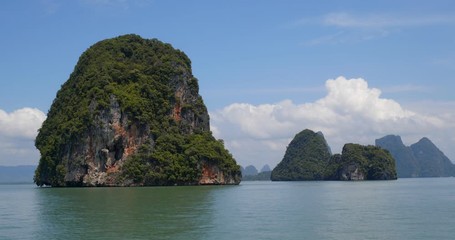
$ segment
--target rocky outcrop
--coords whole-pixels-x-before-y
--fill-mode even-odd
[[[118,173],[122,164],[130,155],[135,153],[139,147],[149,138],[150,130],[148,126],[135,123],[129,123],[128,115],[123,113],[115,96],[110,96],[110,102],[108,108],[101,111],[100,114],[96,114],[96,109],[93,105],[90,109],[95,116],[96,125],[92,126],[80,136],[80,139],[64,146],[61,153],[64,166],[67,170],[64,178],[64,182],[76,185],[92,186],[107,185],[115,185],[115,173]]]
[[[360,167],[355,164],[348,164],[350,165],[346,165],[341,168],[340,171],[339,179],[335,179],[338,180],[351,180],[356,181],[361,180],[365,180],[365,176],[364,173],[358,168]]]
[[[239,184],[241,177],[240,168],[221,143],[211,135],[207,110],[200,95],[197,79],[192,76],[190,61],[185,54],[155,39],[147,40],[135,35],[127,35],[102,41],[89,48],[81,57],[69,79],[60,89],[36,140],[36,145],[41,153],[40,163],[36,171],[34,179],[37,185],[66,186],[126,186],[192,184]]]
[[[202,165],[202,176],[197,184],[202,185],[221,185],[228,184],[233,185],[238,184],[241,180],[241,176],[237,174],[227,173],[223,171],[216,165],[205,162]]]

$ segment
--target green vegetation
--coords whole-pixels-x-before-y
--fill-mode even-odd
[[[273,170],[271,176],[271,180],[276,181],[288,181],[311,180],[323,180],[325,168],[331,156],[330,151],[324,138],[321,133],[314,133],[313,131],[306,129],[296,135],[289,145],[283,159]]]
[[[397,177],[395,167],[395,161],[388,151],[378,147],[372,146],[361,146],[363,145],[349,143],[344,145],[343,150],[341,155],[337,154],[333,155],[328,165],[326,171],[326,179],[333,180],[344,180],[342,175],[348,175],[355,171],[357,172],[356,174],[363,176],[365,180],[383,180],[396,179]]]
[[[222,169],[234,172],[239,171],[235,161],[222,144],[211,136],[207,111],[202,99],[198,94],[199,88],[197,79],[192,76],[190,59],[182,52],[156,39],[144,39],[136,35],[126,35],[98,42],[83,53],[69,78],[61,87],[38,134],[35,143],[41,154],[40,162],[35,172],[34,182],[38,185],[66,186],[65,178],[73,165],[88,170],[85,158],[62,160],[80,145],[84,145],[86,136],[100,128],[99,120],[103,113],[109,112],[112,107],[112,98],[117,101],[123,115],[128,116],[128,127],[133,125],[150,130],[150,142],[141,146],[137,153],[130,156],[124,165],[125,170],[122,175],[123,179],[131,178],[134,182],[149,185],[195,182],[200,175],[200,161],[205,160],[219,163]],[[175,93],[185,86],[185,93],[192,97],[184,103]],[[181,120],[172,115],[176,106],[180,108]]]
[[[271,181],[290,181],[313,180],[379,180],[396,179],[395,161],[388,151],[372,146],[364,146],[356,144],[345,144],[342,154],[331,155],[330,150],[322,134],[306,129],[296,135],[289,145],[283,159],[272,172]]]
[[[132,180],[135,185],[193,185],[197,183],[201,176],[201,163],[205,162],[219,166],[221,171],[227,172],[233,174],[239,174],[240,170],[240,166],[236,165],[231,155],[224,147],[221,141],[217,141],[212,137],[210,131],[202,134],[184,135],[176,133],[170,133],[161,135],[157,140],[155,149],[152,148],[150,142],[143,144],[140,148],[137,154],[130,157],[123,166],[123,178]]]

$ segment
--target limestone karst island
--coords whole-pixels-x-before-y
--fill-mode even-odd
[[[397,175],[395,165],[395,160],[388,151],[376,146],[364,146],[357,144],[345,144],[341,154],[336,154],[332,155],[331,151],[322,133],[318,132],[316,133],[309,129],[305,129],[296,135],[290,143],[282,160],[273,170],[271,174],[271,180],[276,181],[296,181],[319,180],[392,180],[397,179]]]
[[[182,52],[156,39],[144,39],[137,35],[130,34],[97,42],[83,53],[70,76],[58,92],[34,143],[42,155],[33,180],[39,186],[145,186],[178,185],[239,184],[242,176],[240,167],[221,141],[214,138],[210,130],[208,112],[199,91],[198,81],[192,74],[190,59]],[[434,177],[455,175],[455,165],[426,137],[409,147],[404,146],[400,137],[392,135],[376,140],[376,146],[365,146],[349,143],[344,146],[341,154],[333,154],[322,133],[306,129],[296,135],[289,145],[282,160],[274,169],[252,179],[280,181],[333,180],[390,180],[399,177]]]
[[[38,186],[131,186],[166,185],[237,184],[241,181],[240,167],[225,148],[223,143],[212,136],[209,125],[209,115],[199,92],[198,80],[192,75],[190,59],[182,52],[156,39],[144,39],[136,35],[125,35],[96,43],[83,53],[69,78],[60,88],[34,143],[42,155],[35,173],[34,180]]]

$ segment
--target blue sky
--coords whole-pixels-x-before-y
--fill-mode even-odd
[[[455,87],[455,5],[452,1],[254,1],[217,1],[77,0],[71,1],[45,0],[29,1],[17,0],[0,2],[0,82],[0,144],[0,165],[37,164],[39,155],[33,147],[34,134],[45,116],[59,88],[68,78],[82,52],[98,41],[124,34],[135,33],[147,38],[157,38],[185,52],[192,61],[193,73],[200,81],[200,92],[211,114],[213,131],[217,137],[225,139],[226,145],[242,165],[254,164],[259,168],[264,164],[274,165],[281,159],[287,144],[295,133],[306,128],[323,131],[330,145],[337,151],[347,141],[373,145],[375,138],[388,134],[399,134],[408,145],[427,135],[454,161],[454,118],[455,96],[452,92]],[[340,124],[330,121],[330,117],[340,118]],[[349,124],[362,127],[353,130]],[[346,104],[337,106],[333,101]],[[300,114],[293,115],[291,109]],[[380,90],[379,96],[373,89]]]

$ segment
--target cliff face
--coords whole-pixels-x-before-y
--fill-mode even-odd
[[[342,154],[331,155],[330,149],[322,133],[315,133],[310,130],[305,130],[296,135],[289,145],[283,159],[272,172],[271,181],[289,181],[312,180],[392,180],[397,178],[394,159],[388,152],[380,148],[372,146],[364,146],[356,144],[346,144],[343,148]]]
[[[86,185],[90,186],[109,185],[116,185],[116,175],[113,173],[119,173],[122,164],[129,156],[137,151],[138,147],[145,143],[147,139],[150,139],[150,126],[135,123],[131,123],[127,114],[123,113],[115,96],[111,94],[108,108],[98,112],[92,107],[90,112],[95,116],[95,120],[97,124],[92,126],[87,130],[77,139],[71,141],[61,149],[61,158],[66,171],[64,178],[65,185]]]
[[[41,151],[41,159],[34,178],[37,185],[66,186],[106,186],[200,184],[239,184],[241,177],[240,168],[224,146],[211,135],[207,110],[200,95],[197,79],[192,76],[190,61],[185,54],[157,40],[147,40],[135,35],[127,35],[102,41],[89,48],[81,57],[69,79],[61,88],[36,139],[36,147]]]
[[[395,158],[397,167],[398,177],[446,177],[455,175],[455,167],[451,161],[427,138],[423,138],[418,142],[408,147],[403,144],[400,137],[390,135],[376,140],[376,145],[388,150],[392,155]]]

